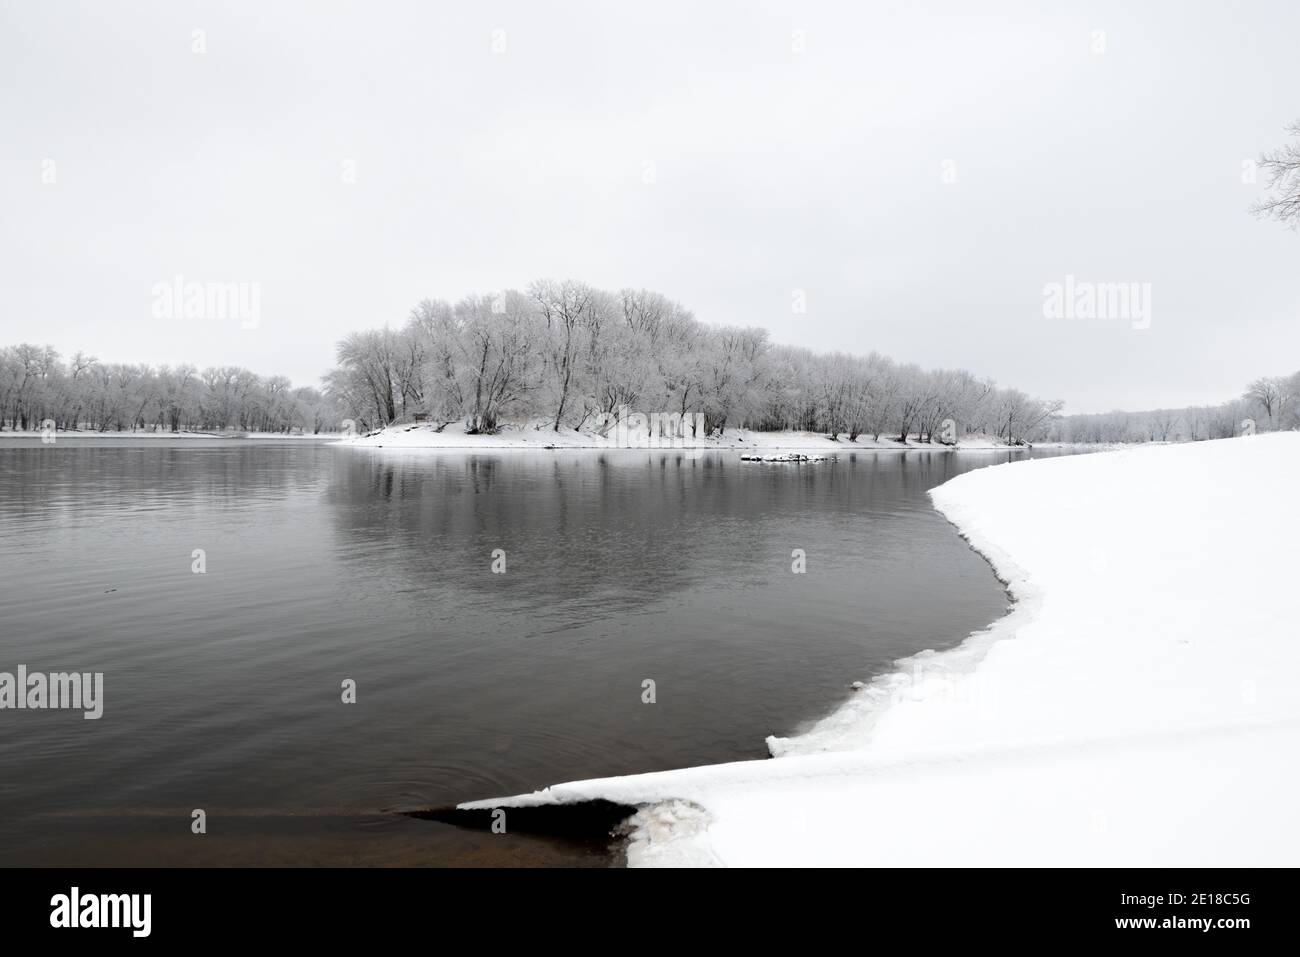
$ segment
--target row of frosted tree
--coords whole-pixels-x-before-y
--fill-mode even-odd
[[[327,392],[363,430],[422,416],[441,427],[461,420],[471,433],[488,433],[508,422],[532,422],[554,430],[591,428],[627,412],[702,414],[709,434],[728,428],[811,431],[852,441],[862,436],[950,443],[967,433],[982,433],[1016,444],[1043,438],[1062,403],[1034,398],[961,370],[927,370],[878,355],[856,356],[771,344],[764,329],[706,325],[677,303],[646,290],[603,291],[579,282],[542,280],[520,290],[450,302],[426,300],[416,305],[404,327],[352,333],[338,345],[338,366],[326,376]]]
[[[1047,433],[1048,440],[1077,443],[1181,442],[1225,438],[1263,432],[1300,429],[1300,371],[1288,376],[1262,377],[1251,383],[1240,397],[1218,405],[1134,412],[1117,411],[1098,414],[1062,416],[1052,421]]]
[[[282,376],[263,377],[239,367],[150,366],[101,362],[80,352],[65,360],[50,346],[20,345],[0,348],[0,428],[37,430],[49,421],[62,430],[206,432],[336,432],[350,420],[363,430],[424,416],[439,426],[462,420],[471,432],[494,432],[502,423],[530,421],[546,429],[588,428],[627,412],[703,414],[709,431],[732,427],[816,432],[853,441],[860,436],[946,443],[972,432],[1012,442],[1051,441],[1093,443],[1193,441],[1300,427],[1300,373],[1252,381],[1240,398],[1215,406],[1062,416],[1059,402],[1041,401],[960,370],[925,370],[874,354],[863,357],[770,344],[763,329],[707,326],[666,297],[644,291],[603,292],[579,283],[542,281],[522,292],[418,304],[403,328],[354,333],[338,344],[339,365],[326,376],[326,390],[294,386]]]
[[[58,430],[203,432],[254,431],[283,433],[337,431],[342,417],[330,397],[311,387],[294,388],[284,376],[262,377],[240,367],[216,367],[199,370],[189,365],[153,367],[144,365],[101,362],[80,352],[65,360],[51,346],[21,345],[0,348],[0,427],[15,430],[40,430],[49,422]]]

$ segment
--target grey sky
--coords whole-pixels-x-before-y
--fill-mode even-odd
[[[777,342],[889,355],[928,366],[961,366],[1084,411],[1223,401],[1253,377],[1300,368],[1300,235],[1247,215],[1264,184],[1243,184],[1243,161],[1284,143],[1284,125],[1300,117],[1300,6],[1292,1],[1230,3],[541,3],[78,3],[0,1],[0,343],[36,341],[114,361],[237,364],[315,384],[345,331],[403,321],[413,303],[569,275],[603,287],[644,286],[677,298],[707,322],[764,325]],[[1152,283],[1151,328],[1137,331],[1125,320],[1044,319],[1043,287],[1070,274],[1082,281]],[[179,273],[188,281],[261,283],[260,323],[154,318],[151,289]],[[206,53],[192,53],[192,30],[205,30]],[[807,312],[792,310],[794,290],[806,292]],[[42,182],[43,161],[54,160],[55,183]]]

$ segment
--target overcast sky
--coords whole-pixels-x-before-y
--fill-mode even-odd
[[[335,340],[353,328],[401,324],[416,301],[521,286],[538,277],[578,277],[600,287],[645,286],[678,299],[706,322],[763,325],[777,342],[866,353],[873,350],[927,366],[959,366],[1085,411],[1224,401],[1253,377],[1300,368],[1300,235],[1247,214],[1264,185],[1243,182],[1243,161],[1285,143],[1284,126],[1300,117],[1300,3],[1278,2],[865,3],[666,2],[97,2],[0,2],[0,345],[29,340],[114,361],[242,365],[312,385],[332,363]],[[1151,283],[1151,322],[1044,318],[1044,286],[1070,274],[1080,281]],[[250,330],[235,320],[155,318],[153,287],[180,274],[186,281],[260,283],[260,322]]]

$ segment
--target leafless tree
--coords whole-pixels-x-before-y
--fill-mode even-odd
[[[1271,195],[1256,203],[1251,209],[1256,215],[1277,220],[1293,229],[1300,227],[1300,119],[1287,128],[1288,134],[1297,137],[1296,141],[1264,155],[1260,158],[1259,165],[1268,174],[1268,188],[1273,191]]]

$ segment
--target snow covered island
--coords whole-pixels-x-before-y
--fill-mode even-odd
[[[373,448],[415,448],[486,451],[521,449],[561,450],[566,449],[643,449],[752,450],[761,453],[795,450],[823,452],[890,449],[951,450],[983,450],[1017,448],[994,436],[964,435],[954,445],[923,441],[910,435],[906,443],[883,435],[878,438],[863,434],[852,440],[843,432],[833,439],[823,433],[796,431],[767,432],[727,427],[722,433],[684,439],[654,433],[645,425],[602,433],[594,428],[553,430],[549,421],[536,420],[528,422],[506,423],[492,433],[471,434],[460,421],[439,427],[426,423],[393,424],[374,432],[343,438],[339,444]]]
[[[901,661],[897,673],[864,684],[840,710],[796,738],[768,740],[774,759],[569,783],[528,795],[474,802],[461,808],[510,808],[603,799],[638,808],[628,854],[631,865],[944,865],[1293,866],[1300,861],[1300,694],[1300,621],[1295,598],[1300,433],[1281,434],[1017,462],[965,473],[931,492],[936,505],[992,564],[1016,600],[1011,613],[955,650]]]

